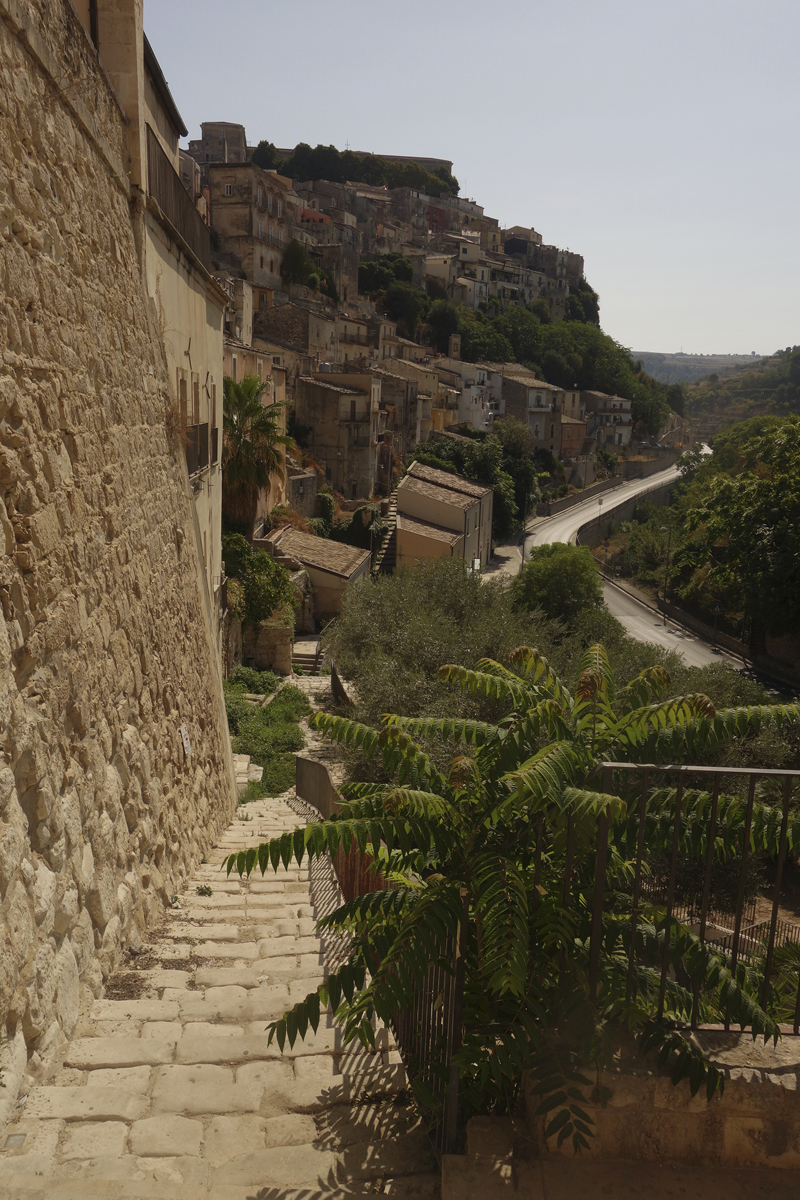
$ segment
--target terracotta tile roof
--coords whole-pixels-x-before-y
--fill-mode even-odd
[[[463,536],[461,533],[445,529],[437,525],[431,524],[405,514],[398,512],[396,520],[398,531],[404,531],[447,543],[453,545]]]
[[[491,487],[483,486],[468,480],[464,477],[437,469],[414,460],[408,470],[408,474],[453,491],[457,491],[478,499],[492,491]]]
[[[364,396],[368,394],[362,390],[350,387],[344,387],[315,378],[311,376],[299,376],[298,381],[314,385],[332,391],[343,394]]]
[[[288,526],[276,544],[279,553],[289,555],[308,565],[348,579],[369,557],[369,551],[292,529]]]
[[[442,487],[426,480],[407,473],[398,486],[398,508],[403,491],[410,491],[436,501],[467,510],[473,507],[476,502],[476,498],[458,491]]]

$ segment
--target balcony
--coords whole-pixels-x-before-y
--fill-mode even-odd
[[[188,472],[191,477],[201,471],[209,466],[209,423],[203,423],[189,426],[186,431],[186,456]]]
[[[147,129],[147,167],[148,193],[171,228],[206,270],[211,272],[210,234],[181,180],[152,130],[148,124]]]

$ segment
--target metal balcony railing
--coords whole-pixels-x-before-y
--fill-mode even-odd
[[[148,124],[147,129],[147,193],[156,203],[169,224],[207,271],[211,271],[210,231],[201,218],[179,176],[160,144],[154,132]]]

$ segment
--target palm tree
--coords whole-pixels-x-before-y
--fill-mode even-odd
[[[693,1094],[705,1082],[709,1098],[723,1082],[718,1070],[675,1028],[698,1012],[701,1021],[729,1019],[773,1039],[779,1036],[777,1009],[761,1010],[757,972],[697,938],[684,923],[667,921],[663,903],[647,899],[633,909],[631,888],[639,822],[639,795],[599,791],[601,762],[675,763],[767,726],[800,721],[800,704],[717,710],[705,694],[663,699],[670,678],[662,666],[649,667],[622,689],[616,689],[603,646],[587,650],[573,694],[537,651],[523,646],[511,655],[511,667],[483,659],[476,670],[444,665],[439,676],[497,701],[507,713],[494,724],[470,719],[384,717],[380,731],[333,714],[316,714],[311,723],[334,739],[381,756],[390,784],[347,784],[344,805],[337,815],[229,858],[228,869],[243,873],[356,849],[373,860],[375,890],[346,902],[317,926],[346,934],[348,948],[344,965],[271,1027],[281,1047],[316,1025],[329,1004],[348,1041],[372,1042],[374,1017],[387,1022],[408,1009],[434,966],[452,970],[454,944],[459,940],[464,978],[463,1041],[456,1055],[462,1118],[483,1111],[513,1111],[525,1071],[542,1114],[549,1114],[548,1133],[585,1147],[592,1131],[583,1090],[589,1083],[582,1069],[607,1057],[615,1029],[635,1032],[642,1052],[656,1051],[676,1082],[688,1077]],[[645,860],[657,862],[673,842],[673,814],[679,813],[683,853],[702,859],[707,850],[707,793],[684,791],[680,810],[673,790],[652,789],[645,810]],[[720,796],[721,830],[713,846],[722,858],[741,849],[747,828],[754,848],[777,853],[781,811],[760,796],[748,827],[743,799]],[[592,974],[598,833],[600,819],[609,825],[607,866],[599,884],[602,903],[599,958]],[[446,769],[439,769],[422,742],[451,741],[458,751]],[[790,845],[800,845],[800,813],[790,825]]]
[[[227,526],[244,530],[251,540],[257,509],[259,493],[269,487],[270,477],[282,471],[283,457],[280,447],[294,449],[294,441],[284,433],[280,419],[281,411],[287,405],[278,403],[264,404],[264,398],[269,383],[250,373],[239,382],[227,375],[224,379],[222,472],[223,476],[223,517]]]

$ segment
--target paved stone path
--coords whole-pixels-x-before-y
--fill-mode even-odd
[[[212,862],[200,866],[142,957],[111,981],[118,989],[128,987],[131,999],[97,999],[49,1075],[37,1081],[0,1140],[0,1197],[4,1200],[72,1200],[94,1196],[157,1200],[304,1200],[374,1194],[428,1200],[439,1195],[439,1174],[409,1096],[403,1066],[387,1029],[379,1032],[377,1053],[342,1047],[340,1033],[324,1018],[317,1033],[284,1054],[268,1042],[265,1026],[324,978],[331,953],[314,933],[315,920],[336,898],[331,866],[285,870],[243,882],[220,873],[219,864],[231,852],[297,827],[303,807],[290,794],[244,806],[215,850]]]

